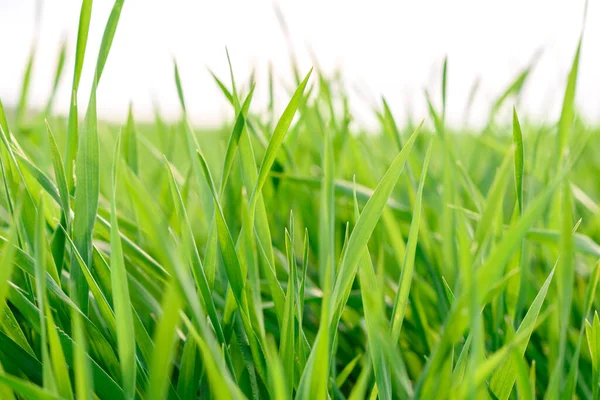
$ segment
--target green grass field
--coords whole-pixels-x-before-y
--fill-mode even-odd
[[[272,83],[270,105],[265,109],[252,104],[253,82],[235,82],[234,76],[214,78],[237,116],[228,124],[211,132],[192,128],[187,119],[185,101],[186,84],[174,65],[174,78],[184,115],[179,122],[167,123],[157,111],[155,122],[136,122],[131,115],[121,126],[103,123],[96,117],[96,95],[124,1],[117,0],[106,26],[99,54],[85,54],[92,0],[83,0],[80,18],[69,118],[52,115],[53,94],[43,110],[35,112],[26,107],[33,53],[25,75],[20,103],[10,112],[0,107],[1,158],[0,223],[0,399],[194,399],[198,398],[351,399],[550,399],[599,399],[600,333],[598,282],[600,274],[600,132],[578,117],[574,102],[580,49],[575,49],[559,121],[543,126],[502,116],[511,109],[527,80],[530,68],[515,78],[493,105],[486,127],[476,132],[456,131],[445,125],[447,63],[441,72],[442,98],[428,98],[430,114],[421,116],[427,123],[397,124],[385,101],[372,107],[381,124],[375,132],[355,131],[342,83],[317,71],[292,71],[296,90],[276,95],[290,100],[283,114],[274,116]],[[97,66],[87,110],[78,110],[76,100],[83,63]],[[65,48],[56,67],[56,87],[64,71]]]

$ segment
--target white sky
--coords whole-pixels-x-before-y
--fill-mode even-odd
[[[486,118],[490,103],[521,69],[528,64],[537,49],[543,50],[519,108],[521,115],[550,123],[558,118],[566,78],[582,26],[584,0],[422,0],[418,1],[278,0],[278,4],[286,17],[303,73],[312,66],[309,48],[313,51],[325,72],[341,67],[348,86],[359,86],[376,100],[383,93],[401,121],[409,107],[417,119],[428,116],[422,89],[426,88],[439,99],[441,65],[445,54],[449,60],[448,117],[451,123],[462,124],[464,107],[473,82],[480,76],[480,88],[471,117],[474,124]],[[231,117],[231,110],[207,71],[206,65],[224,79],[228,77],[225,46],[230,50],[237,82],[245,82],[254,66],[257,70],[257,90],[253,108],[265,107],[268,95],[267,66],[270,61],[283,84],[291,85],[288,47],[275,15],[272,0],[167,0],[126,0],[117,32],[98,93],[98,108],[102,118],[123,119],[129,103],[133,101],[135,114],[145,119],[152,115],[152,100],[156,99],[165,115],[175,118],[180,113],[173,78],[172,56],[178,61],[190,114],[196,123],[212,125]],[[31,103],[38,106],[45,104],[52,80],[59,44],[65,36],[69,43],[69,56],[55,109],[64,114],[68,109],[80,0],[53,0],[43,2],[40,38],[32,85]],[[23,71],[35,31],[35,0],[0,0],[0,96],[5,104],[16,104]],[[581,60],[577,102],[583,115],[597,122],[600,115],[600,0],[590,0]],[[96,56],[105,22],[112,6],[112,0],[95,0],[80,93],[81,105],[87,100]],[[359,96],[353,96],[351,106],[363,124],[372,125],[375,120]],[[278,106],[282,108],[289,96],[281,87],[277,93]]]

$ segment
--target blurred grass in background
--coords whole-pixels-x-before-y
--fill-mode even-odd
[[[214,131],[193,128],[186,119],[185,80],[174,65],[174,79],[183,112],[180,122],[165,122],[157,109],[155,122],[135,121],[132,112],[120,126],[97,121],[95,98],[124,1],[117,0],[105,28],[86,116],[81,122],[76,102],[82,65],[95,59],[85,52],[92,0],[82,3],[69,118],[52,116],[53,94],[42,111],[28,110],[27,94],[35,50],[31,54],[19,104],[11,113],[0,107],[2,191],[0,197],[1,242],[0,269],[0,397],[30,399],[295,398],[598,398],[600,325],[596,316],[600,250],[600,131],[578,118],[574,103],[579,57],[579,46],[568,78],[560,120],[551,126],[520,121],[515,109],[512,121],[501,121],[498,114],[516,101],[531,70],[525,69],[494,103],[486,126],[479,131],[456,131],[445,125],[447,61],[440,72],[442,99],[428,98],[430,125],[396,122],[385,101],[372,107],[382,126],[375,132],[355,131],[341,79],[294,68],[295,91],[286,94],[290,100],[282,115],[273,115],[273,94],[266,111],[252,107],[253,82],[236,82],[234,77],[213,77],[235,112],[235,120]],[[63,74],[67,48],[62,49],[56,69],[55,90]]]

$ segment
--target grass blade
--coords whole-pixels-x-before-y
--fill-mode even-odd
[[[136,364],[135,355],[136,347],[132,307],[127,279],[127,274],[124,263],[123,250],[119,233],[119,227],[117,215],[117,181],[119,172],[120,150],[120,136],[114,150],[112,181],[111,220],[111,281],[116,323],[116,328],[118,347],[122,378],[122,383],[125,399],[132,400],[136,393]]]

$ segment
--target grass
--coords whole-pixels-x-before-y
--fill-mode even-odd
[[[280,117],[273,115],[273,76],[269,76],[270,104],[265,114],[252,101],[255,83],[214,76],[216,85],[231,104],[236,119],[214,131],[195,131],[186,118],[185,79],[174,64],[174,81],[182,108],[181,120],[167,124],[157,110],[155,123],[139,123],[131,112],[120,128],[97,120],[95,99],[124,2],[117,0],[106,24],[85,118],[80,124],[77,100],[82,66],[95,60],[86,51],[92,0],[82,1],[69,117],[52,116],[54,93],[41,113],[27,109],[27,94],[35,52],[30,57],[16,116],[0,108],[0,173],[0,399],[55,399],[326,398],[341,399],[468,398],[515,399],[600,398],[600,323],[597,315],[600,242],[600,131],[578,118],[575,102],[580,43],[568,76],[560,120],[554,125],[537,125],[520,119],[515,108],[511,124],[502,123],[502,113],[519,97],[532,67],[526,67],[494,102],[487,125],[479,131],[456,131],[445,124],[447,81],[453,77],[447,59],[441,72],[442,98],[424,95],[429,104],[428,124],[398,126],[386,101],[370,106],[381,123],[376,133],[355,130],[342,82],[317,70],[302,73],[294,63],[295,89],[286,94],[290,100]],[[65,46],[58,59],[53,94],[64,72]]]

